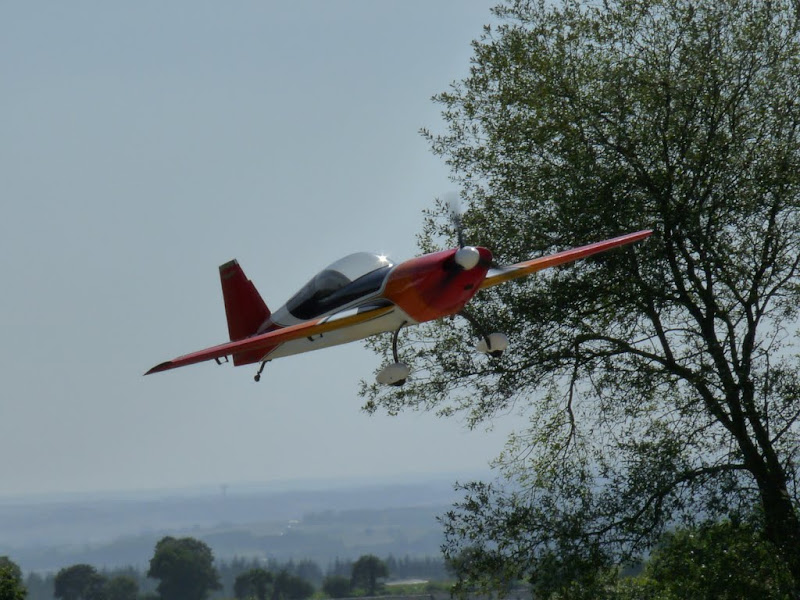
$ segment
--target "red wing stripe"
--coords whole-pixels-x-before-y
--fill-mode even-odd
[[[482,289],[503,283],[507,281],[523,277],[538,271],[577,260],[620,246],[628,244],[647,238],[652,234],[652,230],[645,230],[560,252],[550,255],[515,264],[496,271],[490,271],[479,287]]]
[[[283,343],[296,339],[321,334],[354,325],[371,320],[394,310],[394,305],[375,308],[340,318],[333,317],[323,321],[308,322],[283,328],[241,340],[218,345],[179,357],[159,364],[147,371],[145,375],[189,365],[238,353],[259,350],[267,351]]]

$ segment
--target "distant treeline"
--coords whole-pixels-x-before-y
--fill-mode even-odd
[[[284,571],[309,583],[319,590],[326,578],[336,576],[350,578],[355,560],[336,558],[323,568],[313,560],[291,560],[282,562],[275,559],[263,560],[240,558],[235,558],[229,561],[216,561],[215,566],[218,572],[222,589],[211,593],[210,598],[215,599],[230,598],[234,596],[234,583],[239,576],[254,569],[262,569],[275,573]],[[433,557],[397,557],[390,555],[383,560],[388,570],[390,580],[421,579],[440,581],[449,578],[443,558]],[[27,600],[54,600],[54,587],[55,573],[29,573],[23,582],[28,591]],[[145,597],[156,592],[157,581],[146,577],[146,571],[132,567],[110,569],[99,569],[98,572],[108,579],[123,575],[130,577],[138,583],[139,593]]]
[[[384,561],[390,574],[391,580],[422,579],[440,581],[451,577],[446,568],[444,560],[440,557],[414,557],[406,556],[399,559],[390,554]],[[353,560],[341,560],[337,558],[327,567],[326,576],[334,575],[349,576],[353,565]]]

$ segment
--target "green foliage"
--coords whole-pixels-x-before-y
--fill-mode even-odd
[[[22,581],[22,572],[19,566],[7,556],[0,556],[0,568],[5,569],[6,571],[6,576],[14,579],[15,581],[20,582]]]
[[[642,575],[634,577],[622,577],[612,586],[610,586],[605,595],[610,600],[672,600],[668,593],[664,591],[663,587]]]
[[[272,558],[265,562],[254,559],[237,558],[231,561],[222,561],[214,566],[226,585],[211,592],[210,597],[219,599],[233,597],[241,598],[298,599],[310,597],[351,597],[350,583],[353,561],[336,559],[327,566],[327,578],[340,579],[345,586],[336,586],[336,593],[322,591],[315,593],[314,582],[323,583],[323,571],[317,563],[307,560],[280,562]],[[151,592],[156,586],[156,581],[147,578],[145,573],[133,567],[125,567],[97,573],[106,582],[101,591],[105,600],[131,600],[135,598],[162,598],[159,594]],[[408,556],[397,558],[390,555],[384,562],[391,566],[390,573],[401,578],[445,578],[443,563],[441,557],[416,557]],[[28,600],[53,600],[55,574],[29,573],[24,582]],[[436,591],[445,592],[449,590],[449,583],[432,583],[392,587],[391,594],[419,595]],[[0,566],[13,565],[13,572],[20,573],[19,568],[7,558],[0,557]],[[91,575],[93,567],[84,564],[78,571],[85,570]],[[271,583],[276,577],[279,573],[277,590]],[[261,586],[260,582],[267,582],[266,586]],[[348,593],[339,593],[346,588]]]
[[[310,597],[314,594],[314,588],[312,584],[295,575],[290,574],[288,571],[284,570],[275,575],[271,600],[303,600]]]
[[[306,559],[298,562],[290,561],[290,565],[286,567],[291,573],[304,580],[314,585],[321,585],[324,578],[322,570],[316,562]]]
[[[269,595],[271,595],[273,577],[271,573],[261,568],[253,568],[237,576],[234,585],[234,593],[235,597],[241,599],[250,598],[254,598],[258,600],[266,600]]]
[[[369,597],[376,595],[379,585],[379,579],[388,577],[389,573],[388,569],[385,563],[375,555],[363,555],[352,565],[351,580],[351,588],[356,589],[363,589]]]
[[[11,568],[0,566],[0,600],[25,600],[27,593],[22,583],[15,578]]]
[[[752,527],[726,522],[705,524],[694,529],[683,529],[665,535],[664,539],[647,563],[644,575],[665,598],[702,599],[729,599],[740,598],[787,599],[792,597],[793,580],[785,565],[776,554],[772,545],[763,539],[763,533]]]
[[[54,578],[54,596],[63,600],[104,600],[106,579],[92,566],[87,564],[77,564],[60,570]]]
[[[330,575],[323,580],[322,588],[323,592],[330,598],[342,598],[349,597],[351,593],[351,586],[350,579],[347,577],[339,575]]]
[[[0,556],[0,600],[23,600],[27,597],[27,592],[22,582],[22,574],[19,566],[6,556]]]
[[[157,543],[147,576],[159,580],[158,591],[162,600],[204,600],[210,591],[220,589],[219,576],[213,564],[213,554],[206,544],[193,538],[175,538],[168,536],[163,538]]]
[[[107,582],[105,588],[105,594],[106,600],[138,600],[139,585],[135,578],[129,575],[117,575],[110,578]]]
[[[763,532],[758,527],[729,521],[704,523],[693,528],[684,528],[665,534],[639,576],[618,578],[609,584],[602,595],[610,600],[727,600],[742,599],[787,600],[795,597],[793,590],[793,579],[786,566],[774,552],[774,547],[764,539]]]
[[[365,386],[366,408],[394,413],[413,407],[461,416],[472,427],[513,410],[528,420],[497,461],[506,482],[465,485],[465,499],[445,517],[447,558],[469,557],[459,563],[460,589],[503,589],[513,578],[531,579],[541,595],[577,584],[585,589],[602,585],[602,573],[650,548],[669,524],[761,511],[766,537],[800,583],[800,522],[795,490],[800,442],[800,366],[794,321],[800,307],[800,18],[793,0],[611,0],[601,3],[510,0],[494,10],[500,22],[475,42],[470,76],[438,96],[448,128],[441,136],[426,132],[434,152],[447,159],[469,205],[462,219],[469,243],[488,246],[502,264],[644,228],[654,228],[654,236],[641,244],[479,293],[469,310],[489,329],[508,332],[513,344],[499,361],[468,352],[475,334],[459,320],[432,323],[403,332],[414,376],[404,388]],[[433,250],[451,231],[444,205],[429,214],[421,247]]]

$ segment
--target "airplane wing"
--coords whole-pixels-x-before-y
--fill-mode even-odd
[[[313,321],[282,328],[236,341],[225,343],[182,356],[159,364],[147,371],[146,375],[235,354],[263,350],[264,356],[272,349],[288,341],[321,334],[366,322],[386,314],[394,309],[394,305],[388,305],[362,310],[354,314],[348,311],[339,315],[334,315]]]
[[[584,258],[607,250],[616,247],[632,243],[648,237],[652,234],[652,230],[644,230],[629,234],[607,240],[575,248],[550,255],[518,263],[498,269],[490,269],[480,286],[480,290],[528,275],[538,271]]]

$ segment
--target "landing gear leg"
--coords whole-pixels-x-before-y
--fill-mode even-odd
[[[261,377],[261,374],[265,367],[267,361],[263,361],[265,362],[262,362],[258,370],[258,371],[254,377],[255,382],[259,382]]]
[[[408,366],[404,363],[400,362],[397,347],[400,330],[408,323],[404,321],[393,334],[392,344],[392,348],[394,363],[386,366],[379,372],[376,378],[377,382],[384,385],[401,386],[406,382],[409,374]]]
[[[397,348],[399,334],[401,330],[408,322],[404,321],[393,334],[392,345],[393,356],[395,363],[399,363],[398,349]]]
[[[463,308],[459,314],[469,322],[473,327],[483,338],[487,346],[487,348],[490,347],[489,335],[485,333],[485,331],[476,318],[464,309]]]
[[[465,310],[462,310],[459,314],[466,319],[483,338],[476,346],[477,350],[494,358],[500,357],[508,346],[508,339],[506,335],[502,333],[495,333],[487,334],[476,318]]]

